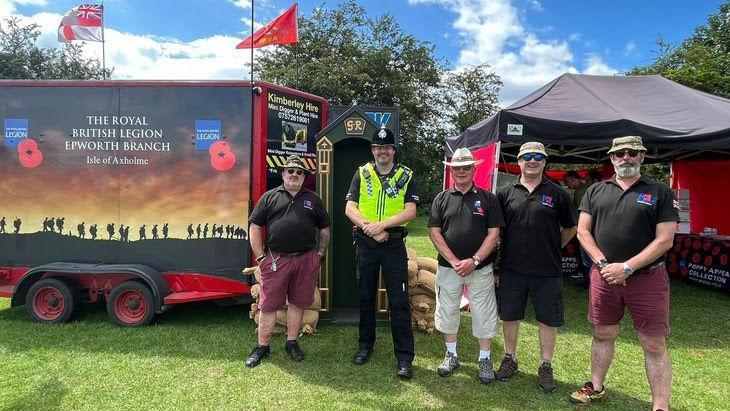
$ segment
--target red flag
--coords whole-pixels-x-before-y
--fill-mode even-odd
[[[263,47],[275,44],[286,44],[299,43],[298,32],[297,3],[294,3],[289,9],[268,24],[257,31],[237,45],[235,49],[256,48]]]
[[[92,4],[81,4],[65,14],[58,28],[58,41],[65,43],[75,40],[98,41],[103,42],[103,6]]]

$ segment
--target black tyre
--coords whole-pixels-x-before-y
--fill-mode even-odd
[[[107,300],[107,312],[113,322],[119,326],[128,327],[140,327],[149,324],[155,316],[155,301],[151,290],[145,285],[136,281],[127,281],[117,285],[111,292]]]
[[[31,286],[26,296],[26,309],[31,319],[36,322],[57,324],[64,323],[72,319],[77,313],[81,303],[80,293],[77,287],[67,280],[54,278],[46,278],[38,281]]]

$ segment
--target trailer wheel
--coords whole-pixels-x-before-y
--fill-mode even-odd
[[[30,288],[26,296],[26,309],[31,319],[37,322],[58,324],[67,322],[74,317],[77,312],[80,305],[80,294],[78,289],[74,285],[60,279],[52,278],[45,278],[34,283]]]
[[[126,281],[116,286],[111,292],[107,301],[107,311],[112,321],[118,325],[125,327],[140,327],[149,324],[155,315],[155,304],[153,294],[147,286],[137,281]]]

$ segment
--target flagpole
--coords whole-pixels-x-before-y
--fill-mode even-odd
[[[254,8],[255,0],[251,0],[251,34],[252,38],[251,49],[250,74],[250,78],[253,88],[254,74],[254,37],[253,39],[254,31]]]
[[[105,46],[104,17],[104,4],[102,0],[101,4],[102,8],[102,26],[101,24],[102,32],[102,58],[103,70],[102,75],[103,73],[103,79],[107,79],[106,67],[105,60]]]

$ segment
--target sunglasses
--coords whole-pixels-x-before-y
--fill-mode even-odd
[[[296,173],[298,175],[302,175],[304,170],[291,168],[286,170],[289,175],[292,175]]]
[[[623,158],[624,157],[627,152],[631,158],[638,156],[639,152],[638,150],[628,149],[622,149],[624,150],[619,150],[612,153],[615,157],[619,158]]]
[[[535,161],[540,161],[544,159],[545,157],[543,154],[539,153],[527,153],[529,154],[524,154],[521,158],[525,161],[529,161],[533,159],[535,159]]]

